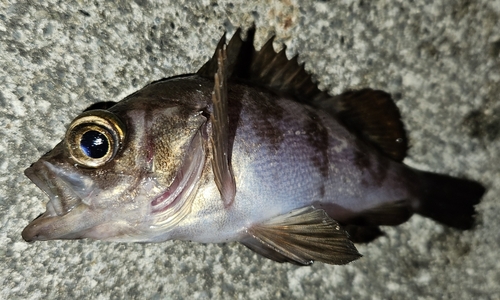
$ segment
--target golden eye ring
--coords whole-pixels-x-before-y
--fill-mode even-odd
[[[123,144],[125,137],[125,126],[118,117],[109,111],[103,110],[90,110],[77,117],[70,125],[66,133],[65,139],[66,147],[69,153],[70,158],[83,167],[96,168],[101,166],[112,160]]]

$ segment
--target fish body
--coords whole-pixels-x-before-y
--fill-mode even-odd
[[[253,47],[252,30],[246,42],[239,39],[239,30],[228,44],[221,40],[213,57],[195,74],[175,77],[154,82],[109,108],[87,110],[72,122],[63,141],[25,171],[26,175],[51,197],[46,212],[25,228],[22,236],[26,241],[85,238],[129,242],[158,242],[175,239],[211,243],[237,241],[275,261],[307,265],[316,260],[333,264],[344,264],[360,257],[352,242],[368,242],[382,234],[378,225],[399,225],[417,213],[458,229],[469,229],[473,224],[474,207],[485,191],[477,182],[414,170],[402,163],[407,147],[406,137],[397,108],[387,93],[368,89],[348,92],[335,96],[319,91],[295,58],[288,61],[283,52],[275,53],[270,42],[257,52]]]

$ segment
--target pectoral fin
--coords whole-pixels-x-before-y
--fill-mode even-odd
[[[314,208],[313,206],[298,209],[286,214],[278,216],[261,224],[259,224],[247,229],[248,236],[240,242],[252,250],[268,258],[280,262],[288,262],[300,265],[310,265],[315,261],[319,261],[330,264],[346,264],[361,257],[354,245],[349,239],[348,235],[337,222],[329,217],[324,210]]]
[[[231,155],[229,147],[228,129],[229,125],[227,104],[228,100],[227,95],[226,50],[225,45],[222,45],[217,51],[217,71],[214,76],[214,90],[212,96],[213,108],[213,112],[211,116],[212,130],[211,143],[212,141],[213,156],[212,165],[216,184],[226,207],[230,206],[234,200],[236,192],[236,186],[231,164]]]

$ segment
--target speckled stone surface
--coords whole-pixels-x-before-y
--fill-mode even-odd
[[[500,1],[443,0],[439,1],[267,1],[116,1],[32,1],[2,0],[0,7],[0,299],[205,299],[209,298],[232,299],[500,299],[500,155]],[[271,262],[237,244],[207,245],[184,242],[168,242],[160,244],[122,244],[93,241],[57,241],[28,244],[21,239],[21,230],[43,210],[48,198],[23,175],[23,170],[62,139],[68,123],[82,110],[94,102],[118,100],[154,80],[179,74],[194,72],[211,56],[216,43],[225,30],[231,36],[239,25],[246,28],[254,22],[258,28],[256,45],[260,47],[273,33],[277,35],[275,46],[287,45],[289,56],[298,53],[323,88],[338,93],[348,88],[371,87],[388,91],[395,96],[411,139],[411,147],[406,163],[422,169],[468,177],[482,182],[489,190],[479,207],[479,224],[475,230],[461,233],[416,216],[399,228],[386,228],[387,235],[370,244],[357,247],[365,257],[346,266],[332,266],[316,262],[311,268]]]

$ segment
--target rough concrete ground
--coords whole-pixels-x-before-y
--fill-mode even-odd
[[[184,299],[188,298],[259,299],[291,298],[308,299],[500,299],[500,262],[498,256],[500,245],[500,50],[500,1],[443,0],[439,1],[251,1],[116,1],[32,1],[2,0],[0,7],[0,299]],[[309,268],[271,262],[236,244],[206,245],[183,242],[170,242],[159,244],[122,244],[93,241],[58,241],[27,244],[21,238],[21,229],[43,210],[47,198],[21,172],[61,139],[69,122],[83,109],[95,102],[118,100],[154,80],[195,71],[208,59],[223,31],[231,35],[239,25],[246,28],[255,22],[258,47],[273,34],[277,34],[276,47],[286,43],[289,56],[298,53],[324,89],[337,93],[349,88],[371,87],[388,91],[395,96],[411,139],[411,148],[406,163],[422,169],[468,177],[482,182],[489,190],[479,208],[479,224],[475,230],[461,233],[419,217],[397,228],[386,228],[387,236],[358,247],[365,257],[346,266],[333,266],[317,263]]]

